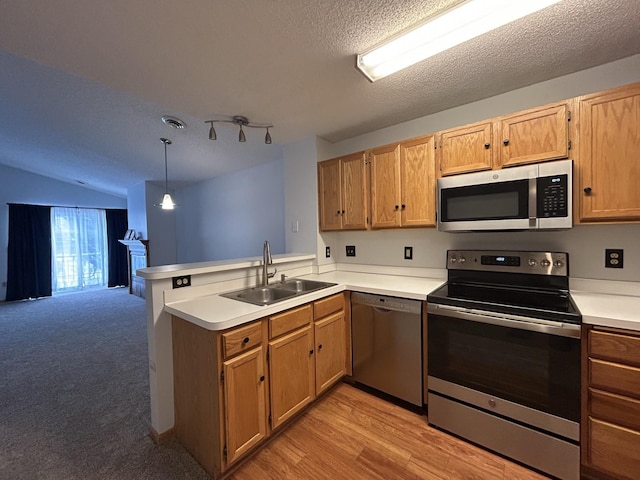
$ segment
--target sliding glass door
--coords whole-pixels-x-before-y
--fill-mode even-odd
[[[108,274],[108,258],[107,235],[105,211],[97,209],[71,208],[52,207],[51,212],[52,238],[52,268],[53,292],[64,292],[96,287],[106,287]]]

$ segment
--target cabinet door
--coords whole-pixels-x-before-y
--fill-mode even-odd
[[[264,351],[261,346],[223,363],[224,379],[225,419],[226,461],[227,465],[231,464],[263,439],[267,433]]]
[[[492,169],[495,147],[491,144],[493,126],[492,122],[488,121],[440,132],[438,143],[438,152],[439,174],[443,176]]]
[[[344,312],[341,311],[316,322],[314,326],[315,331],[316,359],[316,394],[319,395],[339,380],[346,374],[345,361],[345,323]]]
[[[427,136],[400,144],[401,196],[401,226],[435,226],[435,207],[436,203],[435,194],[435,161],[434,140],[433,136]]]
[[[271,416],[272,428],[276,428],[302,409],[314,399],[314,361],[313,336],[312,326],[308,325],[285,336],[269,342],[269,356],[271,404]]]
[[[568,158],[568,128],[569,120],[567,103],[543,108],[532,109],[513,115],[502,117],[500,121],[501,136],[500,141],[500,159],[503,167],[508,166],[532,163],[548,160]]]
[[[368,153],[371,167],[371,184],[372,220],[371,224],[372,228],[387,228],[400,226],[400,171],[399,144],[376,148]]]
[[[580,184],[576,186],[580,195],[580,218],[585,221],[640,220],[640,189],[637,182],[640,177],[640,83],[629,86],[580,98],[579,139],[579,159]]]
[[[342,159],[342,179],[343,189],[342,196],[343,200],[342,229],[366,229],[367,205],[367,200],[366,167],[363,153],[356,154],[347,156]]]
[[[341,177],[340,158],[318,163],[318,185],[319,205],[320,231],[340,230],[342,227],[342,190],[341,186],[342,182]]]

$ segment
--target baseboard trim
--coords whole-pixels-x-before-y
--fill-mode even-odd
[[[169,442],[175,435],[175,429],[174,427],[162,433],[158,433],[151,425],[149,428],[149,435],[154,443],[157,445],[163,445]]]

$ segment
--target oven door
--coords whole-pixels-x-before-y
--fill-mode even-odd
[[[526,416],[537,417],[536,411],[569,421],[576,430],[580,419],[580,326],[519,317],[443,305],[428,304],[428,346],[429,390],[438,385],[455,385],[453,391],[480,392],[512,404],[525,407],[523,417],[518,419],[526,422]],[[437,392],[442,394],[456,396],[451,392]],[[431,378],[438,379],[432,383]]]

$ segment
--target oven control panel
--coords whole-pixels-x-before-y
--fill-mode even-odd
[[[542,275],[568,276],[568,252],[551,252],[501,251],[453,250],[448,250],[447,255],[447,269],[454,270],[492,271],[503,272],[526,273]]]

